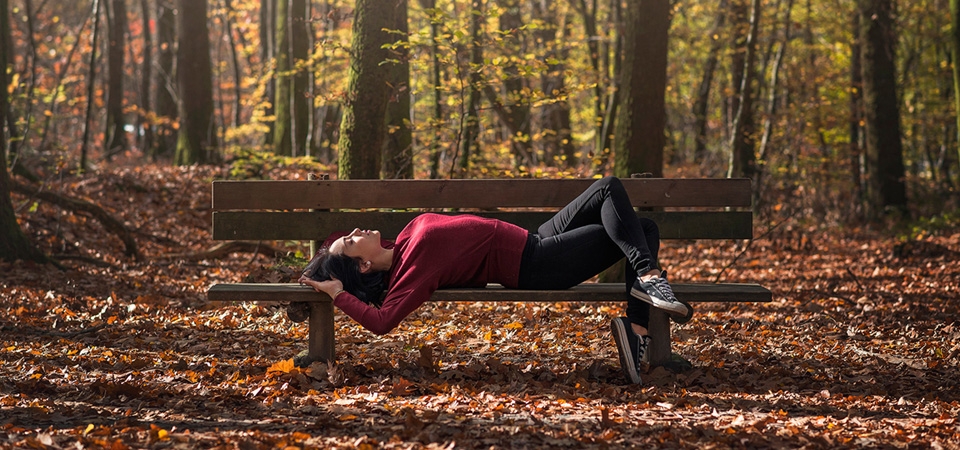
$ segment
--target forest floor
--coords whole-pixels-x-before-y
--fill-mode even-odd
[[[293,271],[274,259],[243,252],[201,261],[181,257],[216,245],[210,238],[210,181],[227,176],[223,169],[152,166],[108,171],[46,185],[44,189],[85,199],[103,207],[133,230],[144,260],[126,258],[122,242],[95,221],[18,194],[13,197],[23,229],[49,254],[71,254],[84,259],[63,259],[64,269],[21,262],[0,264],[0,447],[29,448],[488,448],[677,447],[960,448],[960,263],[960,223],[902,238],[890,231],[802,223],[793,216],[756,224],[753,242],[667,241],[660,256],[675,281],[757,282],[773,290],[774,302],[767,304],[698,304],[694,321],[674,327],[674,349],[694,366],[678,374],[659,368],[644,374],[644,385],[629,385],[620,370],[608,323],[623,312],[622,304],[441,303],[425,305],[387,336],[377,337],[337,313],[338,365],[292,369],[289,359],[305,347],[306,325],[290,322],[281,308],[258,304],[214,304],[204,298],[213,283],[289,279]],[[275,169],[272,178],[305,177],[294,168]],[[291,252],[305,248],[289,242]]]

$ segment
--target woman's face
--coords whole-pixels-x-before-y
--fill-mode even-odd
[[[379,231],[354,229],[351,233],[333,242],[329,248],[329,253],[341,254],[353,258],[361,260],[361,267],[363,267],[363,263],[371,260],[382,251]]]

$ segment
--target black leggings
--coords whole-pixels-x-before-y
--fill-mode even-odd
[[[614,177],[607,177],[597,181],[540,227],[537,234],[531,233],[521,261],[518,285],[520,289],[566,289],[590,279],[623,258],[627,258],[625,293],[627,301],[627,315],[632,323],[646,327],[649,321],[649,305],[630,296],[629,291],[638,275],[656,268],[659,245],[659,229],[653,221],[637,216],[620,180]]]

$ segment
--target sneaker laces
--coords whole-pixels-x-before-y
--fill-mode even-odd
[[[658,276],[651,279],[650,282],[656,286],[658,290],[662,291],[668,297],[664,299],[671,302],[677,302],[676,297],[672,290],[672,288],[665,278]]]

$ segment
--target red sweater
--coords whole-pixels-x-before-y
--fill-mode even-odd
[[[407,316],[429,299],[432,293],[439,288],[470,287],[482,287],[489,283],[498,283],[511,289],[517,286],[521,259],[528,235],[525,229],[506,222],[469,215],[450,216],[426,213],[415,218],[399,234],[396,241],[386,297],[379,309],[364,303],[348,292],[339,293],[333,304],[374,334],[385,334],[394,328]]]

